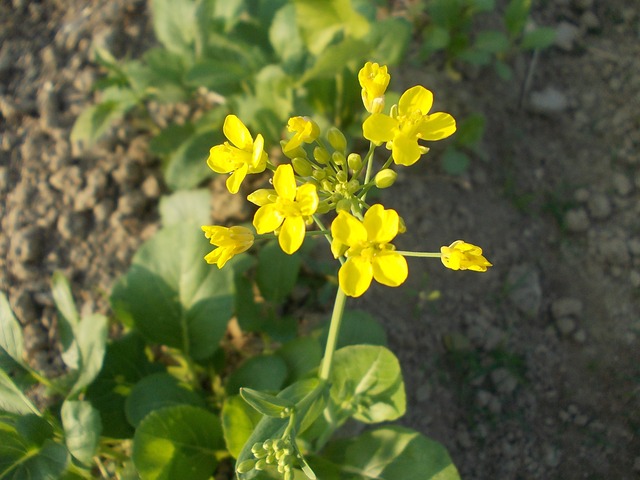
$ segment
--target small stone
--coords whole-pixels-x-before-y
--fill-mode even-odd
[[[631,254],[635,256],[640,256],[640,238],[630,238],[627,243],[628,243],[628,249]]]
[[[589,420],[588,416],[583,414],[580,414],[576,416],[574,420],[574,424],[580,427],[583,427],[587,425]]]
[[[572,51],[577,40],[580,34],[580,29],[574,24],[567,22],[562,22],[555,28],[555,39],[554,44],[562,50],[568,52]]]
[[[505,368],[498,368],[491,373],[491,379],[498,392],[503,395],[510,395],[514,392],[518,385],[518,380],[510,371]]]
[[[617,194],[624,197],[628,195],[632,192],[633,188],[633,184],[631,180],[628,176],[621,173],[615,173],[612,178],[613,186]]]
[[[586,11],[581,15],[580,20],[580,24],[583,29],[588,32],[593,33],[597,33],[602,29],[602,25],[599,19],[596,14],[591,11]]]
[[[573,337],[574,341],[575,341],[580,344],[581,344],[585,343],[587,336],[585,330],[581,329],[577,331],[576,331]]]
[[[101,224],[107,221],[113,212],[115,208],[114,201],[109,198],[103,200],[99,203],[93,208],[93,213],[94,219],[96,223]]]
[[[509,299],[516,308],[527,315],[536,316],[539,312],[542,299],[542,290],[538,271],[533,266],[527,265],[517,265],[511,268],[507,276],[507,283],[510,287],[509,292]]]
[[[570,317],[562,317],[557,320],[556,323],[558,330],[563,336],[567,336],[571,334],[576,328],[576,324],[574,320]]]
[[[50,185],[59,191],[71,194],[73,192],[79,189],[83,182],[82,173],[79,167],[75,165],[63,168],[49,178]]]
[[[588,208],[590,213],[592,217],[596,219],[601,220],[605,219],[609,217],[612,211],[611,203],[608,197],[603,193],[596,193],[589,198],[588,204]]]
[[[115,181],[120,185],[125,185],[132,186],[138,184],[141,179],[141,168],[139,164],[132,162],[125,162],[120,164],[118,168],[112,172],[112,176]]]
[[[532,92],[530,96],[529,107],[533,112],[541,114],[556,114],[564,111],[568,108],[569,104],[568,100],[565,94],[553,87],[548,87],[541,91]]]
[[[57,128],[59,124],[58,115],[59,109],[57,96],[52,82],[48,81],[43,84],[43,87],[38,92],[37,97],[37,101],[41,124],[44,130]]]
[[[547,466],[554,468],[558,466],[560,462],[560,453],[557,448],[552,447],[550,444],[545,447],[544,457],[544,461]]]
[[[10,250],[13,257],[19,262],[35,262],[41,259],[43,254],[44,240],[42,231],[36,227],[26,227],[14,234],[11,240],[11,245]]]
[[[473,446],[473,442],[467,430],[462,430],[458,432],[457,431],[456,440],[460,446],[464,449],[468,450],[472,448]]]
[[[141,192],[134,190],[122,196],[118,200],[118,204],[117,208],[118,212],[124,216],[140,215],[144,210],[147,203],[147,199]]]
[[[551,310],[553,317],[557,320],[564,317],[570,317],[572,316],[577,317],[581,316],[583,310],[583,306],[582,302],[578,299],[572,298],[566,297],[568,298],[561,298],[553,302],[551,306]]]
[[[589,193],[587,189],[585,188],[580,188],[575,191],[574,196],[574,197],[577,202],[584,203],[588,201],[589,197]]]
[[[57,229],[63,239],[70,240],[73,238],[82,238],[86,235],[89,225],[89,223],[85,215],[75,212],[64,212],[59,215],[57,225]]]
[[[631,284],[634,288],[639,288],[640,286],[640,271],[636,270],[632,270],[629,274],[629,280]]]
[[[155,175],[149,175],[144,181],[141,186],[142,191],[145,196],[150,199],[156,199],[160,197],[161,193],[161,189],[160,184],[158,180]]]

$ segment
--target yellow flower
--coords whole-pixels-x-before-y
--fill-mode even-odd
[[[367,62],[358,74],[359,82],[362,88],[361,94],[363,103],[368,112],[373,113],[381,113],[384,107],[384,95],[390,80],[390,76],[387,72],[387,66],[379,66],[377,63]]]
[[[208,264],[215,264],[221,269],[232,257],[249,249],[254,244],[254,234],[247,228],[240,226],[227,227],[210,225],[201,227],[211,244],[218,247],[204,257]]]
[[[482,255],[482,248],[465,242],[461,240],[457,240],[447,247],[445,246],[441,247],[441,259],[444,266],[453,270],[470,270],[483,272],[493,265]]]
[[[242,182],[248,173],[259,173],[264,171],[266,167],[267,155],[264,151],[264,138],[259,133],[254,141],[248,129],[236,115],[227,115],[223,127],[223,131],[226,137],[231,143],[227,142],[223,144],[212,147],[207,162],[208,166],[216,173],[231,173],[226,182],[226,186],[231,193],[237,193]]]
[[[283,146],[283,152],[286,153],[298,147],[303,143],[311,143],[315,141],[320,134],[319,126],[312,120],[307,117],[296,116],[289,119],[287,126],[288,132],[295,132],[295,135]]]
[[[453,134],[457,128],[454,118],[448,113],[439,112],[428,114],[433,104],[433,93],[421,86],[415,86],[403,93],[399,101],[397,111],[392,110],[392,116],[379,113],[372,114],[363,124],[363,134],[365,138],[377,144],[387,142],[387,148],[391,149],[394,163],[407,166],[414,164],[420,157],[425,148],[418,144],[418,140],[434,141],[443,139]]]
[[[389,209],[385,210],[381,204],[375,204],[365,213],[363,222],[359,220],[346,211],[340,211],[330,227],[333,238],[332,251],[337,256],[342,253],[348,258],[339,271],[339,285],[346,295],[354,297],[359,297],[368,289],[373,279],[384,285],[395,287],[403,283],[408,275],[408,267],[405,258],[395,251],[395,247],[389,243],[398,233],[400,222],[399,216],[395,210]]]
[[[255,214],[253,223],[258,234],[262,234],[277,231],[280,246],[284,252],[291,254],[298,250],[303,242],[306,228],[305,221],[317,211],[319,200],[315,185],[308,183],[297,187],[293,170],[290,164],[278,166],[273,178],[273,183],[275,190],[265,189],[260,189],[248,196],[248,200],[260,207]]]

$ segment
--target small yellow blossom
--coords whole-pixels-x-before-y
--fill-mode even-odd
[[[340,211],[330,227],[333,238],[332,249],[335,256],[342,254],[346,256],[347,260],[339,270],[339,285],[346,295],[354,297],[359,297],[368,289],[373,279],[382,284],[393,287],[398,286],[404,282],[408,275],[408,267],[405,258],[395,251],[395,247],[389,243],[398,234],[400,219],[396,211],[391,209],[385,209],[381,204],[375,204],[365,213],[363,222],[344,210]]]
[[[295,132],[294,136],[284,145],[283,150],[285,154],[299,147],[303,143],[311,143],[315,141],[320,134],[320,128],[315,122],[307,117],[297,116],[289,119],[287,126],[288,132]]]
[[[223,131],[226,137],[231,143],[227,142],[223,144],[212,147],[207,162],[208,166],[216,173],[231,173],[226,182],[226,186],[231,193],[237,193],[242,182],[248,173],[260,173],[265,170],[268,157],[264,149],[264,138],[259,133],[254,141],[248,129],[236,115],[227,115],[223,127]]]
[[[254,234],[247,228],[240,226],[227,227],[210,225],[201,227],[211,244],[218,247],[204,257],[208,264],[215,264],[221,269],[233,256],[246,251],[254,244]]]
[[[433,104],[433,93],[421,86],[414,86],[403,93],[399,101],[397,109],[392,109],[392,117],[378,112],[373,114],[363,122],[363,137],[377,144],[387,142],[387,148],[391,149],[394,162],[401,165],[409,166],[418,161],[425,148],[419,144],[418,140],[434,141],[446,138],[454,133],[456,129],[455,119],[448,113],[439,112],[428,114]]]
[[[384,107],[384,95],[390,80],[390,76],[387,72],[387,66],[381,66],[376,63],[367,62],[359,72],[358,77],[362,90],[361,94],[363,103],[367,111],[371,113],[381,113]]]
[[[260,207],[255,214],[253,223],[258,234],[262,234],[277,231],[280,246],[284,252],[291,254],[298,250],[303,242],[306,230],[305,221],[317,211],[319,200],[315,184],[307,183],[297,187],[293,169],[288,163],[277,167],[273,180],[274,190],[268,189],[260,189],[248,196],[248,200]]]
[[[441,247],[441,259],[444,266],[453,270],[470,270],[483,272],[493,265],[482,255],[482,250],[480,247],[467,243],[462,240],[457,240],[447,247],[445,246]]]

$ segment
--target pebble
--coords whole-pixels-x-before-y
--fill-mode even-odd
[[[583,329],[578,329],[580,330],[576,331],[573,337],[574,341],[575,341],[580,344],[582,344],[586,342],[587,336],[586,331]]]
[[[556,34],[554,43],[556,47],[564,51],[568,52],[572,51],[580,34],[580,28],[573,24],[568,22],[562,22],[557,25],[555,32]]]
[[[633,184],[631,180],[628,176],[621,173],[615,173],[612,177],[612,181],[613,187],[617,194],[624,197],[628,195],[632,192],[633,188]]]
[[[82,173],[79,167],[75,165],[63,168],[49,178],[50,185],[61,192],[70,193],[79,189],[83,182]]]
[[[151,174],[145,179],[141,185],[141,190],[146,197],[150,199],[156,199],[160,197],[161,193],[161,187],[159,181],[155,175]]]
[[[491,372],[491,379],[493,383],[496,388],[497,392],[503,395],[510,395],[514,392],[518,385],[518,380],[508,369],[504,368],[499,368]]]
[[[530,96],[529,107],[533,112],[541,114],[556,114],[565,111],[569,105],[566,95],[559,90],[553,87],[548,87],[541,91],[533,91]]]
[[[580,24],[581,28],[588,32],[592,33],[596,33],[600,31],[602,27],[600,20],[594,12],[590,11],[586,11],[581,15],[580,20]]]
[[[509,298],[513,305],[520,311],[525,314],[533,316],[537,316],[540,309],[542,298],[542,291],[539,274],[536,268],[530,265],[514,265],[509,271],[507,277],[507,283],[510,287]]]
[[[37,98],[38,109],[42,128],[46,130],[57,128],[59,126],[58,113],[59,109],[57,96],[52,82],[48,81],[43,84],[42,88],[38,91]]]
[[[99,203],[93,208],[93,213],[94,219],[96,223],[101,224],[107,222],[110,216],[113,212],[115,208],[115,203],[112,198],[108,198],[103,200]]]
[[[132,186],[137,184],[141,179],[142,172],[139,164],[132,162],[127,161],[120,164],[116,170],[114,170],[111,174],[113,178],[119,185],[128,186]]]
[[[603,193],[595,193],[589,197],[587,206],[592,217],[599,220],[603,220],[607,218],[611,215],[612,210],[611,203],[607,195]]]
[[[576,327],[576,323],[573,318],[569,317],[563,317],[556,320],[556,325],[561,335],[566,336],[570,335],[574,331]]]
[[[566,297],[567,298],[561,298],[554,301],[551,306],[551,311],[554,319],[558,320],[564,317],[569,317],[573,316],[578,317],[582,314],[583,310],[583,304],[579,299]]]
[[[60,214],[57,224],[57,230],[64,239],[69,240],[76,238],[80,239],[84,237],[88,230],[89,224],[87,217],[81,213],[75,212],[69,212],[67,211]]]
[[[640,271],[636,270],[631,270],[629,274],[629,280],[631,284],[634,288],[639,288],[640,286]]]
[[[144,210],[147,204],[147,198],[143,194],[143,193],[137,190],[134,190],[119,197],[118,202],[117,211],[124,216],[140,215]]]
[[[11,245],[10,250],[14,259],[20,262],[36,262],[42,258],[44,243],[43,233],[38,227],[26,227],[14,234],[11,240]]]

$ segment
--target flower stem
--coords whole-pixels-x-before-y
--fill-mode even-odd
[[[320,368],[319,377],[322,380],[328,380],[331,372],[333,357],[336,347],[342,318],[346,301],[346,294],[339,288],[338,288],[331,319],[327,341],[325,349],[325,354]]]
[[[442,254],[438,252],[419,252],[401,251],[397,251],[395,252],[406,257],[413,257],[434,258],[438,258],[442,257]]]

